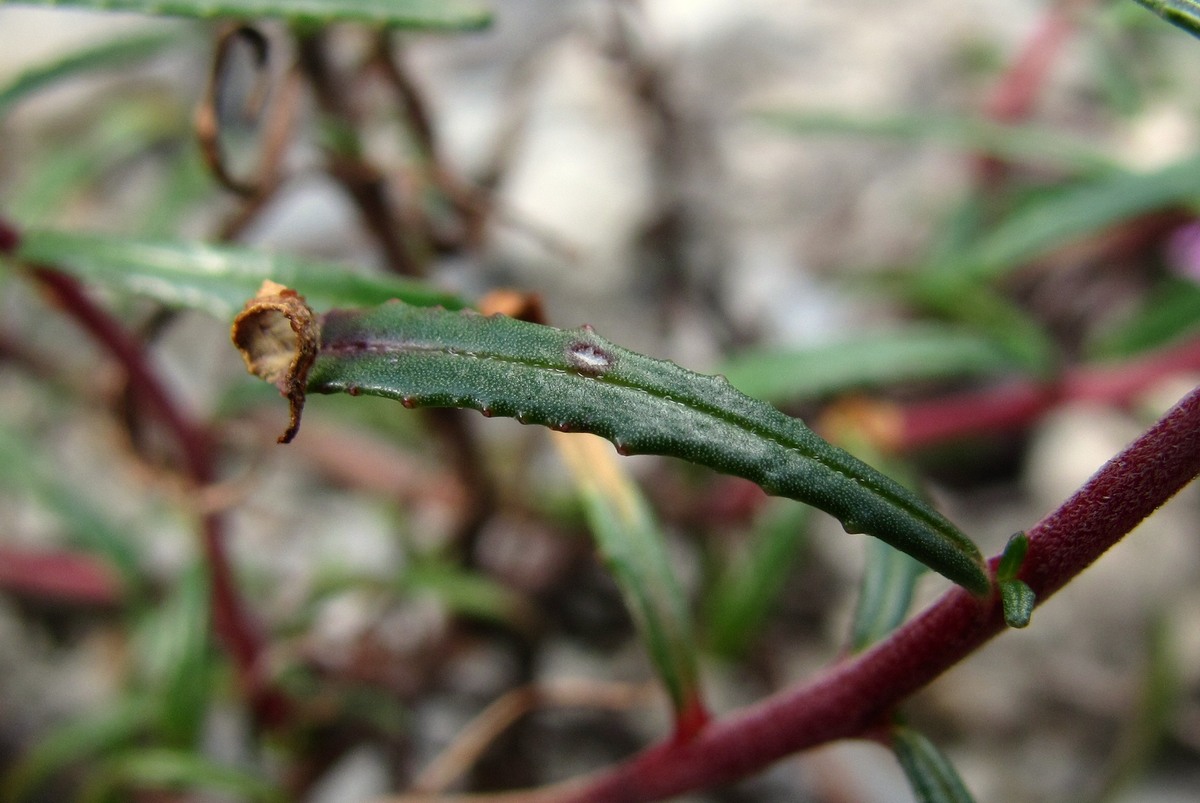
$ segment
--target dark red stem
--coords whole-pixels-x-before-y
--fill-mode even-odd
[[[906,697],[928,684],[1005,628],[996,597],[981,600],[957,587],[871,650],[837,665],[798,689],[784,691],[706,727],[688,742],[668,741],[551,798],[557,801],[619,803],[656,800],[737,780],[793,753],[838,739],[864,737]],[[1043,602],[1200,473],[1200,387],[1189,394],[1160,421],[1107,464],[1072,497],[1029,531],[1030,545],[1020,576]]]
[[[133,394],[166,427],[180,447],[190,477],[199,486],[211,484],[216,476],[210,440],[206,430],[188,417],[172,397],[153,369],[140,342],[126,331],[122,325],[90,299],[79,282],[73,277],[45,266],[31,266],[31,273],[69,315],[119,362],[125,371]],[[201,545],[208,568],[214,632],[231,657],[261,720],[267,723],[278,722],[284,711],[283,699],[260,683],[263,638],[240,600],[225,547],[222,519],[217,513],[208,512],[203,515],[201,527]]]
[[[1169,377],[1200,370],[1200,339],[1193,339],[1125,362],[1068,369],[1058,381],[1051,383],[1016,380],[1001,386],[969,391],[928,401],[915,402],[901,408],[900,424],[888,447],[899,452],[905,452],[965,437],[1008,432],[1025,428],[1064,401],[1090,401],[1124,407],[1129,405],[1156,383]]]
[[[116,607],[124,601],[126,591],[119,576],[108,563],[86,553],[57,550],[31,550],[0,546],[0,588],[6,592],[58,604],[106,607]]]

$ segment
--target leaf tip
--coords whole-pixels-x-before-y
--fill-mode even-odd
[[[266,279],[255,297],[247,301],[242,311],[235,319],[231,328],[231,339],[240,352],[249,372],[275,385],[289,401],[290,415],[288,427],[278,439],[279,443],[289,443],[298,431],[305,398],[307,377],[320,345],[320,324],[312,310],[296,291]]]

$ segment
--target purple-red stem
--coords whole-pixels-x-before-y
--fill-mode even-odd
[[[905,452],[950,440],[990,433],[1005,432],[1023,428],[1066,401],[1095,401],[1110,405],[1127,406],[1148,388],[1168,377],[1191,372],[1200,372],[1200,339],[1194,339],[1121,363],[1068,369],[1057,382],[1046,384],[1017,380],[999,387],[969,391],[928,401],[915,402],[902,408],[898,426],[888,445],[894,451]]]
[[[536,798],[567,803],[627,803],[655,800],[734,781],[790,754],[839,739],[867,736],[906,698],[929,683],[1004,629],[1001,607],[995,596],[982,600],[957,587],[869,651],[837,665],[798,689],[786,690],[726,718],[712,722],[689,742],[668,741],[589,779]],[[1200,388],[1193,390],[1161,420],[1098,471],[1073,497],[1027,532],[1031,543],[1019,576],[1034,590],[1040,603],[1056,592],[1200,473]]]
[[[1053,64],[1076,27],[1068,10],[1058,5],[1048,9],[1020,54],[1009,66],[986,102],[984,112],[989,119],[1005,123],[1015,123],[1028,118]],[[982,156],[975,161],[976,173],[983,185],[995,184],[1004,174],[1005,162],[994,157]]]
[[[67,313],[119,362],[125,371],[133,393],[166,427],[180,447],[190,478],[199,486],[211,484],[217,477],[208,433],[184,413],[155,373],[140,342],[132,336],[110,315],[91,300],[75,278],[45,266],[30,266],[32,275]],[[285,700],[260,681],[263,637],[240,600],[226,550],[222,520],[216,512],[205,512],[201,524],[201,544],[208,569],[214,633],[230,655],[260,719],[266,724],[278,723],[286,710]]]
[[[116,607],[125,599],[125,589],[120,578],[110,565],[86,553],[57,550],[28,550],[0,546],[0,588],[6,592],[59,604],[107,607]]]

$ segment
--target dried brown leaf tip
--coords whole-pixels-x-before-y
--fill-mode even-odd
[[[548,323],[541,296],[535,293],[525,293],[505,288],[501,288],[490,292],[482,298],[477,306],[480,313],[487,315],[499,314],[529,322],[543,324]]]
[[[290,419],[288,428],[278,439],[279,443],[288,443],[297,433],[304,404],[308,373],[319,349],[320,339],[320,324],[312,310],[297,292],[280,284],[268,280],[263,282],[257,295],[246,303],[242,311],[234,321],[231,330],[232,341],[241,353],[249,372],[275,385],[290,403]]]

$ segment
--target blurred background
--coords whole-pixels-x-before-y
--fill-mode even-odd
[[[927,0],[493,0],[493,23],[482,31],[377,33],[349,23],[308,30],[272,20],[237,29],[219,23],[0,5],[0,220],[27,236],[23,258],[0,261],[0,772],[10,800],[376,800],[411,789],[488,791],[549,783],[613,763],[668,733],[668,707],[615,584],[596,555],[573,483],[543,430],[463,412],[420,414],[380,398],[314,397],[295,443],[277,446],[287,407],[274,390],[246,374],[227,332],[254,261],[297,258],[387,287],[404,277],[473,303],[505,288],[557,327],[590,324],[617,344],[730,380],[917,485],[989,555],[1042,517],[1199,381],[1200,354],[1200,43],[1131,2]],[[904,714],[946,751],[979,801],[1195,801],[1200,786],[1200,498],[1190,487],[1035,615],[1029,629],[1006,634],[905,705]],[[650,502],[692,609],[703,689],[717,715],[806,678],[847,650],[867,551],[831,518],[679,461],[637,456],[623,461]],[[886,749],[857,742],[799,755],[735,786],[689,796],[694,801],[912,801],[912,794]],[[517,719],[473,755],[443,753],[497,699]],[[137,345],[148,380],[113,355],[114,332],[80,324],[93,305]],[[202,259],[179,244],[199,241],[248,249]],[[915,610],[948,587],[932,574],[916,584]],[[167,388],[175,420],[154,405],[151,387]],[[187,277],[157,272],[170,258],[187,265]],[[152,244],[177,244],[158,262]]]

